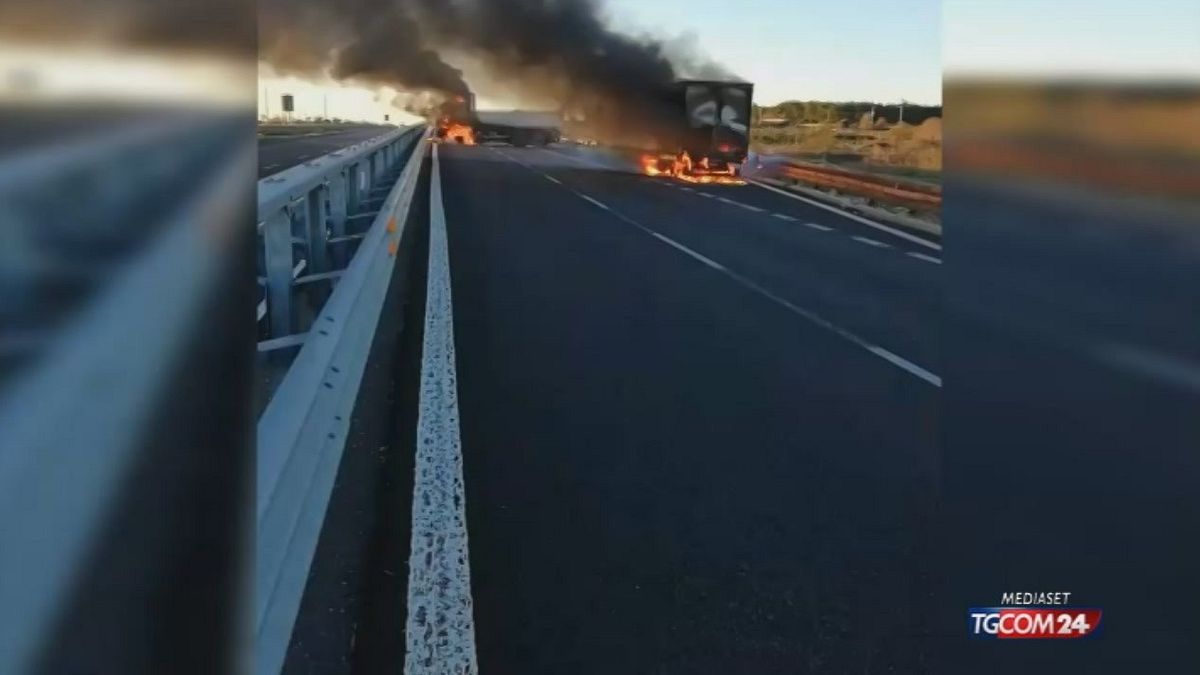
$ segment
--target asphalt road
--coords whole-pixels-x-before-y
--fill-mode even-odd
[[[258,171],[259,178],[274,174],[301,163],[347,146],[382,135],[396,127],[371,125],[353,128],[345,131],[312,135],[263,137],[258,139],[259,158]]]
[[[759,186],[696,186],[633,175],[594,148],[440,147],[449,251],[476,640],[481,673],[1065,673],[1195,672],[1200,518],[1195,499],[1200,473],[1200,343],[1195,342],[1200,236],[1185,216],[1097,196],[973,180],[946,181],[946,260],[938,242],[886,230]],[[364,452],[341,476],[319,551],[289,673],[391,673],[403,657],[404,583],[417,367],[412,353],[421,337],[407,328],[393,348],[398,365],[374,356],[376,382],[357,405],[354,435]],[[1071,592],[1071,605],[1104,610],[1101,634],[1085,642],[969,640],[967,610],[999,605],[1002,592]],[[420,297],[385,313],[419,325]],[[366,569],[372,583],[334,571]]]
[[[936,495],[939,422],[939,252],[756,186],[694,187],[595,169],[570,151],[445,147],[442,164],[451,258],[472,576],[481,673],[720,673],[869,672],[889,666],[911,673],[920,668],[920,645],[909,639],[913,615],[927,584],[922,561]]]
[[[940,672],[1061,673],[1200,672],[1200,621],[1193,608],[1200,598],[1197,489],[1200,479],[1200,341],[1196,340],[1200,289],[1200,232],[1186,211],[1093,192],[958,176],[945,184],[946,261],[943,318],[944,407],[943,518],[939,604],[930,626],[944,637],[937,642]],[[998,606],[1002,591],[1072,591],[1071,605],[1103,609],[1102,635],[1086,644],[1036,641],[1002,644],[963,641],[954,621],[966,621],[966,607]]]

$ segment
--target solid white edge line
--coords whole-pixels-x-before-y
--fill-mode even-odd
[[[917,236],[910,234],[843,210],[804,196],[752,179],[748,179],[748,183],[759,187],[809,204],[868,226],[904,239],[910,242],[936,250],[941,250],[943,246]]]
[[[428,275],[421,372],[419,415],[417,422],[406,628],[405,675],[478,674],[471,591],[453,331],[453,314],[447,233],[441,188],[438,146],[434,144],[432,154]]]

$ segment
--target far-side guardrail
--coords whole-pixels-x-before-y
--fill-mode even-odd
[[[296,346],[304,340],[309,321],[344,268],[391,187],[406,151],[421,133],[423,126],[410,126],[334,152],[258,181],[258,270],[262,296],[257,306],[261,352]]]
[[[255,568],[255,672],[259,675],[274,675],[281,670],[345,445],[358,390],[389,284],[408,211],[413,198],[429,134],[423,129],[408,132],[415,147],[404,163],[399,180],[376,189],[387,193],[376,206],[366,206],[370,226],[361,231],[359,248],[316,318],[295,358],[258,421],[256,503],[257,542]],[[296,202],[295,191],[287,191],[287,196],[268,196],[267,217],[279,219],[278,210]],[[324,175],[354,175],[350,163],[371,166],[361,153],[339,165]],[[324,189],[321,178],[309,177],[298,183],[300,192]],[[276,274],[290,273],[291,259],[277,264]],[[275,225],[288,234],[292,221],[284,219]],[[395,162],[398,154],[381,160]]]
[[[789,162],[782,167],[781,175],[791,180],[821,188],[830,188],[890,204],[895,204],[919,211],[940,209],[942,201],[941,190],[935,186],[927,186],[907,181],[896,180],[885,176],[871,175],[825,166],[795,162]]]

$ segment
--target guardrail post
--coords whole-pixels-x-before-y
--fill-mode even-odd
[[[348,214],[354,214],[359,211],[361,186],[360,187],[361,175],[361,167],[360,163],[356,162],[348,167],[346,174],[347,178],[346,203],[346,210]]]
[[[329,189],[329,199],[330,215],[329,224],[332,237],[340,237],[346,235],[346,224],[348,212],[349,185],[351,181],[349,169],[343,169],[339,174],[333,177]],[[345,258],[340,247],[331,252],[334,264],[340,268],[345,266]]]
[[[306,202],[306,237],[308,244],[308,273],[320,273],[328,270],[327,221],[327,195],[329,191],[327,185],[309,191]]]
[[[292,207],[288,206],[269,217],[264,224],[263,231],[265,254],[265,267],[267,283],[266,296],[270,333],[273,338],[289,335],[292,331],[292,279],[294,260],[292,238]]]

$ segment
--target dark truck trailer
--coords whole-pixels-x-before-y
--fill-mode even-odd
[[[530,145],[544,145],[561,140],[561,123],[557,113],[512,110],[508,111],[480,111],[476,109],[474,93],[448,100],[441,107],[441,116],[437,129],[438,138],[461,143],[470,143],[490,141],[507,143],[519,147]]]
[[[504,142],[520,148],[527,145],[543,146],[561,140],[560,121],[556,113],[525,111],[476,111],[474,129],[477,142],[491,141]]]
[[[650,158],[656,165],[656,173],[668,173],[689,175],[722,174],[737,175],[749,152],[753,87],[752,83],[705,80],[686,80],[677,82],[664,93],[664,109],[674,111],[674,121],[655,130],[657,154]]]

